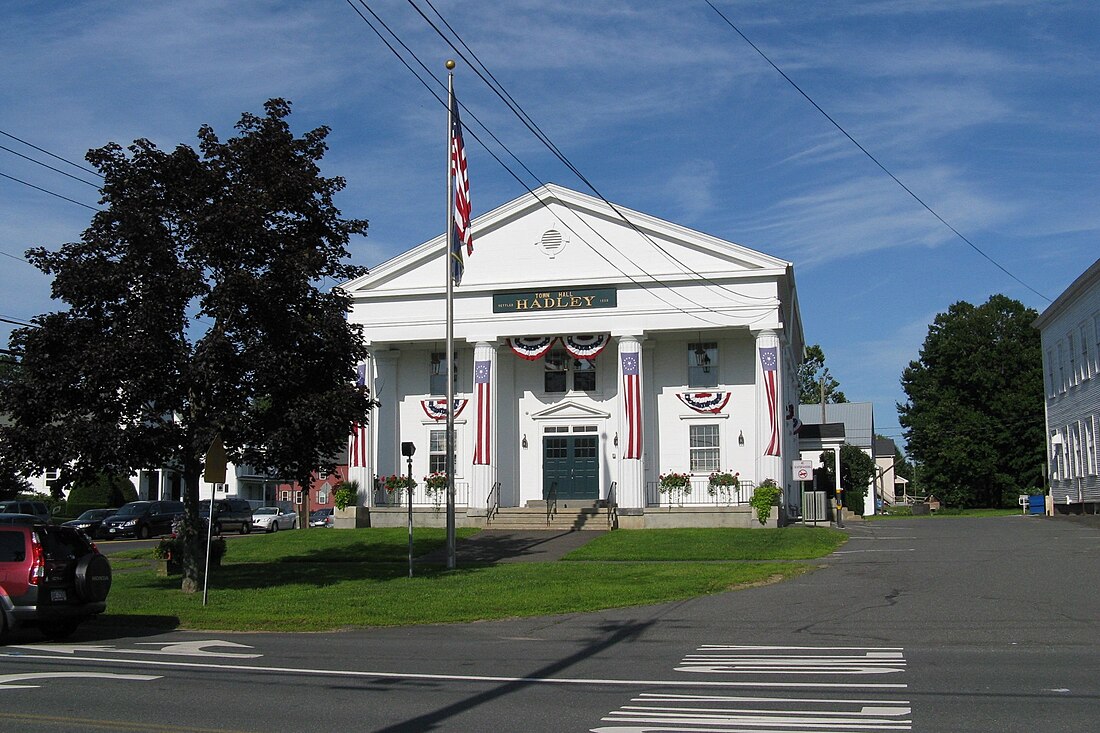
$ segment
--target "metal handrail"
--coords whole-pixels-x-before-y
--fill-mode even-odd
[[[548,527],[556,515],[557,509],[557,483],[556,481],[552,483],[547,495],[546,506],[546,523]]]
[[[486,524],[490,523],[499,510],[500,496],[500,491],[501,483],[498,481],[495,482],[488,495],[486,505]]]
[[[617,499],[616,494],[617,482],[612,482],[608,490],[607,497],[607,518],[608,528],[612,529],[617,527]]]

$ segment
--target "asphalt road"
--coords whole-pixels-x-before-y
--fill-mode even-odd
[[[18,633],[0,652],[0,729],[25,731],[96,730],[155,731],[599,731],[607,732],[716,731],[735,733],[826,731],[1094,731],[1100,729],[1100,565],[1100,529],[1041,517],[893,521],[850,525],[851,540],[815,572],[784,583],[650,607],[486,623],[313,634],[156,633],[120,635],[92,622],[65,644],[42,644],[33,632]]]

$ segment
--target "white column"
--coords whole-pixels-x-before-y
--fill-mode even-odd
[[[405,474],[406,470],[400,458],[400,440],[399,407],[400,395],[398,381],[398,364],[401,353],[398,349],[379,350],[373,354],[375,365],[375,379],[372,395],[381,403],[374,413],[376,420],[371,427],[371,432],[374,436],[373,475]],[[370,494],[368,506],[374,506],[373,477],[369,477],[366,485],[361,484]]]
[[[782,447],[785,433],[784,418],[782,410],[784,395],[783,355],[780,339],[774,330],[757,331],[755,344],[756,406],[756,451],[755,466],[757,483],[769,478],[774,479],[779,487],[784,488],[786,475],[783,469]],[[774,397],[769,394],[769,377],[765,372],[765,364],[774,365]],[[768,455],[774,432],[775,441],[779,447],[775,452],[781,455]]]
[[[472,439],[471,462],[471,482],[468,509],[472,513],[482,513],[487,506],[487,497],[497,479],[498,434],[496,405],[498,400],[497,351],[495,344],[479,340],[474,347],[474,368],[472,396],[473,410],[470,421],[472,428],[470,432]],[[487,462],[478,464],[479,458]]]
[[[620,507],[644,509],[646,500],[644,464],[644,389],[641,350],[641,344],[638,337],[628,335],[618,338],[618,429],[619,443],[617,452],[618,468],[617,502]]]
[[[365,451],[366,465],[358,466],[351,466],[350,455],[347,480],[357,482],[359,486],[359,505],[367,507],[373,506],[373,479],[376,460],[375,442],[376,424],[379,417],[377,410],[372,408],[368,414],[368,424],[365,433],[366,446]],[[377,381],[375,377],[375,360],[369,352],[365,360],[365,386],[372,400],[377,400]]]

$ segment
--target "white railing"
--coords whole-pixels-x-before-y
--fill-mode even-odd
[[[672,491],[661,493],[658,489],[658,482],[647,482],[647,506],[656,507],[703,506],[734,506],[748,504],[756,485],[751,481],[742,481],[736,486],[726,486],[714,487],[712,496],[708,478],[704,476],[690,478],[690,491]]]

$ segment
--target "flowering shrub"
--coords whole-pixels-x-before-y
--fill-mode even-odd
[[[333,500],[336,508],[342,510],[358,502],[359,484],[357,481],[342,481],[337,485],[333,495]]]
[[[447,487],[447,476],[445,472],[439,471],[430,474],[424,477],[426,497],[431,498],[438,508]]]

